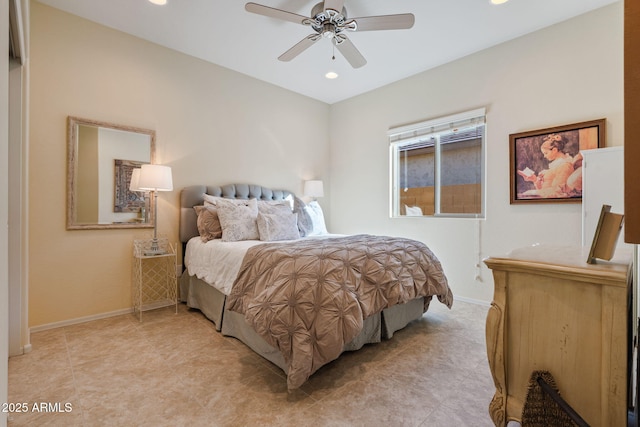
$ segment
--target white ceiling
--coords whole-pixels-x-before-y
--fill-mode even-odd
[[[345,5],[349,17],[410,13],[415,14],[415,26],[408,30],[374,31],[347,34],[368,62],[364,67],[353,70],[337,50],[332,61],[333,49],[329,40],[321,40],[290,62],[280,62],[276,58],[311,32],[309,27],[245,12],[243,0],[169,0],[165,6],[154,5],[145,0],[38,0],[45,4],[239,72],[330,104],[346,99],[514,38],[618,1],[614,0],[512,0],[496,7],[487,0],[346,0]],[[254,0],[260,4],[308,16],[316,0]],[[337,72],[340,77],[329,81],[323,75],[330,70]]]

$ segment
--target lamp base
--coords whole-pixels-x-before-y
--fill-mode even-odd
[[[147,249],[143,252],[145,256],[156,256],[164,254],[168,252],[164,249],[160,248],[158,244],[158,241],[155,237],[152,241],[150,249]]]
[[[156,249],[158,250],[148,250],[144,251],[144,255],[147,256],[154,256],[163,255],[167,253],[165,250],[161,249]]]

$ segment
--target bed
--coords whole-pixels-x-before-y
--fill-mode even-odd
[[[424,314],[434,296],[442,303],[451,308],[453,296],[438,260],[425,245],[414,240],[383,236],[361,235],[352,236],[325,234],[312,235],[303,223],[304,212],[314,213],[289,191],[269,189],[258,185],[232,184],[223,186],[195,185],[181,190],[180,225],[184,270],[180,279],[180,299],[190,307],[201,311],[223,335],[237,338],[257,353],[281,368],[287,375],[287,385],[290,390],[298,388],[318,369],[338,357],[342,352],[358,350],[364,345],[391,338],[393,334]],[[264,236],[275,236],[266,225],[271,216],[266,214],[274,205],[280,209],[286,204],[300,234],[292,238],[273,240]],[[237,220],[257,204],[260,208],[258,227],[262,241],[257,238],[233,238],[229,219]],[[198,218],[203,209],[212,200],[218,200],[218,206],[212,209],[227,228],[224,235],[207,236]],[[235,207],[229,207],[231,200]]]

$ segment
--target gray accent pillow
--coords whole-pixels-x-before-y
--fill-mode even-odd
[[[313,229],[313,224],[311,218],[305,209],[306,203],[297,197],[294,197],[294,201],[293,212],[297,215],[298,227],[299,233],[301,237],[305,237],[311,233]]]
[[[260,239],[260,240],[265,241],[292,240],[299,239],[300,237],[297,224],[297,215],[293,213],[289,210],[289,212],[283,213],[284,212],[274,213],[263,213],[259,212],[257,218],[257,223]]]
[[[284,215],[288,214],[292,214],[292,210],[291,205],[286,199],[281,201],[258,201],[258,210],[260,213],[273,214],[282,214]]]
[[[257,221],[258,209],[256,199],[244,200],[240,204],[238,200],[228,200],[222,199],[217,201],[217,208],[218,214],[222,228],[222,240],[226,242],[248,240],[259,240],[259,234],[256,219]]]

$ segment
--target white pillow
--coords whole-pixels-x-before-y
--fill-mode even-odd
[[[216,201],[218,214],[222,229],[222,241],[230,242],[231,241],[254,240],[259,240],[259,234],[256,221],[257,220],[258,210],[256,199],[244,200],[231,200],[221,199]]]
[[[422,209],[418,206],[409,206],[405,204],[405,208],[406,216],[423,216],[423,214]]]
[[[323,212],[321,206],[315,201],[310,201],[304,208],[305,211],[309,216],[311,220],[312,228],[307,234],[307,236],[316,235],[321,235],[328,234],[325,223]]]
[[[260,240],[265,241],[292,240],[300,238],[297,223],[297,215],[292,213],[290,211],[286,214],[280,213],[263,213],[259,212],[257,218],[257,224],[259,232]]]

